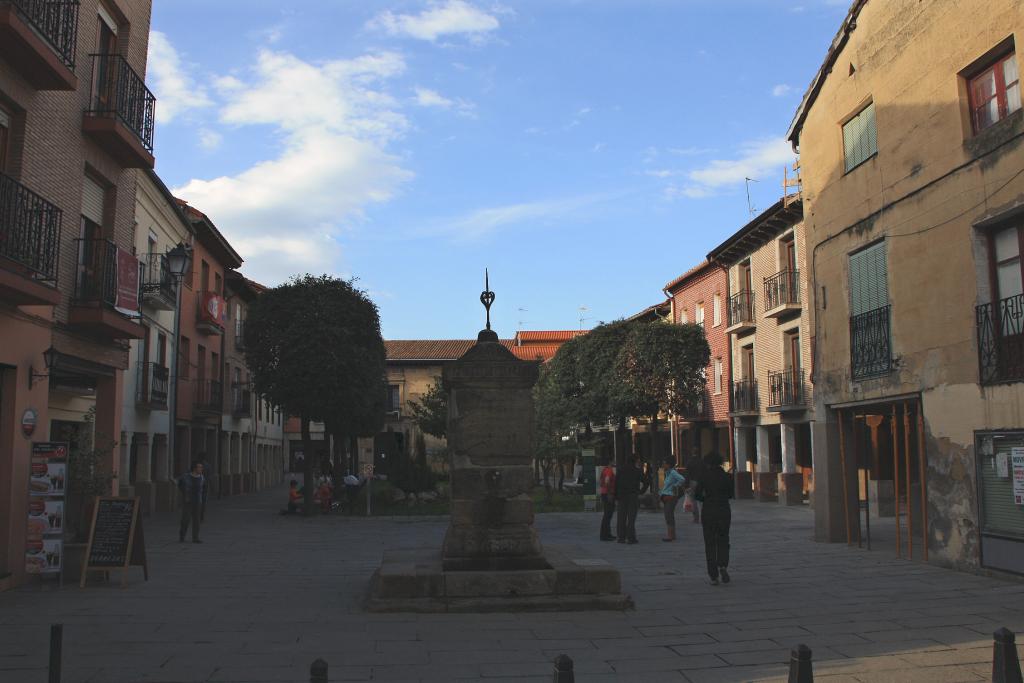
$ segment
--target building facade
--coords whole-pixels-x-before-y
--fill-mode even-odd
[[[1016,41],[1024,39],[1024,7],[1016,0],[936,3],[855,1],[797,112],[788,136],[800,153],[815,332],[815,534],[820,540],[850,540],[862,533],[857,502],[867,496],[877,514],[899,515],[897,542],[905,553],[946,566],[1024,571],[1024,507],[1012,496],[1013,449],[1024,445],[1024,340],[1021,256],[1024,219],[1024,127]]]
[[[707,257],[727,269],[730,295],[725,306],[726,331],[730,339],[731,396],[734,448],[738,468],[751,473],[758,499],[792,505],[802,504],[812,485],[811,426],[813,419],[810,376],[810,341],[813,331],[807,299],[806,252],[800,199],[782,199],[714,249]]]
[[[731,452],[729,433],[729,383],[731,363],[725,308],[729,293],[726,272],[718,263],[704,261],[665,285],[664,292],[671,300],[671,320],[677,324],[693,323],[703,326],[711,353],[706,372],[706,392],[703,400],[694,405],[688,414],[676,416],[672,423],[673,452],[680,460],[695,454],[704,455],[715,450],[723,455],[724,460],[729,461]]]
[[[153,167],[154,98],[144,85],[151,7],[149,0],[84,0],[79,3],[0,3],[0,340],[0,488],[0,582],[19,583],[25,579],[25,537],[30,453],[33,441],[68,441],[72,457],[88,448],[104,451],[103,470],[114,477],[110,490],[115,493],[126,473],[119,470],[122,437],[123,375],[128,368],[128,340],[140,338],[138,287],[139,264],[133,255],[136,169]]]
[[[137,182],[135,249],[142,266],[142,338],[131,342],[128,371],[124,374],[122,459],[120,470],[129,474],[120,480],[120,495],[139,497],[145,515],[157,509],[157,496],[154,482],[168,482],[174,474],[169,451],[169,414],[171,361],[174,351],[175,318],[178,308],[178,283],[170,271],[167,253],[179,245],[191,245],[193,238],[191,226],[180,211],[177,202],[157,175],[149,170],[139,173]]]

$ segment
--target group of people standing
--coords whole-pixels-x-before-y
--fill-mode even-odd
[[[692,514],[693,522],[702,524],[707,570],[712,585],[730,582],[731,578],[728,572],[729,556],[729,532],[731,521],[730,501],[734,494],[733,476],[722,468],[722,457],[715,452],[702,457],[695,455],[686,461],[683,474],[677,470],[675,458],[668,458],[663,462],[664,474],[663,483],[658,493],[663,507],[667,530],[662,542],[673,542],[677,540],[675,514],[679,500],[684,499],[684,508]],[[607,462],[601,472],[598,483],[603,509],[600,533],[600,540],[637,545],[636,524],[640,498],[652,485],[653,473],[638,455],[632,455],[618,472],[611,462]],[[611,519],[617,510],[616,535],[611,534]]]

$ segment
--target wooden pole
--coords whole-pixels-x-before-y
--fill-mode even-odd
[[[917,403],[917,417],[919,437],[918,449],[919,453],[919,471],[921,495],[921,499],[920,503],[921,509],[922,544],[924,561],[928,563],[928,517],[926,491],[926,464],[925,429],[923,417],[923,406],[919,400]]]
[[[911,455],[910,428],[909,413],[909,403],[904,401],[904,413],[903,417],[904,427],[905,480],[905,485],[907,496],[907,502],[906,506],[908,527],[907,529],[908,555],[909,559],[913,560],[913,508],[910,497],[911,485],[911,465],[910,461]]]
[[[879,459],[878,429],[884,419],[884,415],[865,415],[865,420],[871,431],[871,451],[869,455],[868,466],[865,470],[865,514],[867,538],[867,549],[871,550],[870,517],[869,485],[869,479],[873,464]]]
[[[856,510],[858,517],[858,548],[863,547],[863,536],[861,524],[861,501],[860,497],[861,493],[860,481],[859,452],[859,443],[857,423],[857,414],[853,410],[852,415],[851,425],[853,432],[852,438],[853,442],[853,455],[857,480],[855,483],[857,498],[857,506]]]
[[[848,484],[845,450],[845,443],[843,423],[843,410],[837,410],[839,430],[840,452],[842,483],[842,494],[846,535],[848,545],[852,544],[850,521],[849,515]]]
[[[899,441],[898,436],[897,413],[897,405],[893,403],[891,422],[892,447],[894,474],[894,496],[896,531],[895,535],[896,541],[896,554],[898,558],[901,557],[902,546],[901,529],[900,484]]]

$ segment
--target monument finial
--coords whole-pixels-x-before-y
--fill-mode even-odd
[[[481,293],[480,298],[481,303],[484,305],[486,312],[486,330],[491,330],[490,315],[490,308],[495,298],[495,293],[489,289],[489,276],[488,271],[485,267],[485,290]]]

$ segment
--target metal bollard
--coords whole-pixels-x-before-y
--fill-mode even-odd
[[[797,647],[791,650],[791,656],[789,672],[788,683],[813,683],[812,650],[804,644],[799,644]]]
[[[553,683],[575,683],[573,660],[565,654],[561,654],[556,657],[554,661],[554,666]]]
[[[328,663],[322,659],[318,658],[310,665],[310,683],[328,683]]]
[[[52,624],[50,630],[49,672],[49,683],[60,683],[62,674],[61,672],[62,658],[62,624]]]
[[[994,632],[992,672],[992,683],[1022,683],[1022,673],[1015,643],[1015,634],[1004,627]]]

